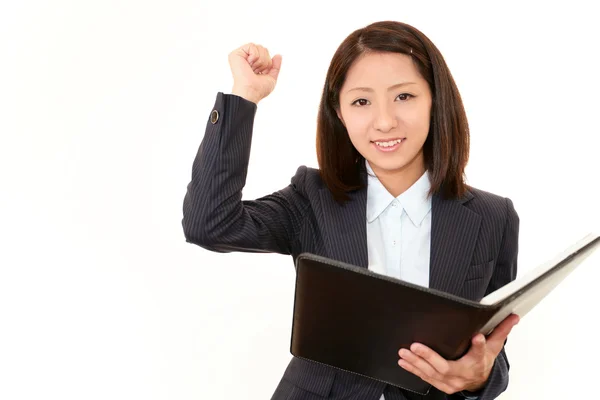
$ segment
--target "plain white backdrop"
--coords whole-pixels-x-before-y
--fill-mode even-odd
[[[598,197],[599,153],[598,102],[600,61],[596,47],[600,32],[591,2],[425,2],[389,1],[304,3],[227,1],[53,1],[2,2],[0,17],[0,398],[8,400],[36,399],[269,399],[288,362],[294,279],[292,257],[279,255],[215,254],[185,242],[181,226],[182,203],[196,152],[218,91],[230,92],[232,83],[227,54],[246,42],[260,43],[284,58],[277,89],[258,105],[245,199],[255,198],[285,187],[299,165],[317,166],[314,144],[317,107],[328,64],[337,46],[352,31],[377,20],[390,19],[408,22],[424,32],[442,51],[463,96],[472,133],[471,157],[467,172],[470,185],[512,198],[521,219],[519,275],[531,269],[599,226]],[[523,320],[508,338],[507,351],[511,365],[509,389],[500,399],[593,398],[596,394],[600,257],[596,253]]]

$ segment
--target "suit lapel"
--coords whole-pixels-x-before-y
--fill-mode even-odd
[[[438,193],[432,197],[432,216],[430,262],[430,280],[429,287],[435,289],[458,295],[461,289],[468,270],[478,236],[481,220],[481,216],[465,207],[463,203],[474,196],[469,192],[465,197],[459,200],[444,200]]]
[[[432,199],[432,215],[429,287],[438,290],[458,295],[468,271],[479,232],[481,216],[466,207],[462,204],[474,196],[468,191],[465,197],[458,200],[446,200],[436,193]],[[368,253],[366,224],[367,190],[366,185],[362,189],[349,193],[350,200],[341,206],[334,200],[327,188],[320,189],[321,206],[317,220],[321,226],[326,254],[330,258],[362,267],[368,268]],[[363,179],[366,184],[366,175]]]

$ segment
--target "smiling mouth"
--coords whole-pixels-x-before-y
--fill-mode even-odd
[[[406,140],[406,138],[399,138],[395,139],[386,141],[372,141],[376,146],[384,149],[387,148],[391,148],[397,145]]]

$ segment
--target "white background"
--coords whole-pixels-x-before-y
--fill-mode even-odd
[[[193,1],[75,1],[2,2],[0,12],[0,399],[268,399],[288,364],[294,277],[291,257],[278,255],[214,254],[185,242],[181,226],[182,203],[194,158],[218,91],[229,92],[232,82],[226,55],[245,42],[255,42],[284,57],[277,89],[258,106],[249,175],[243,198],[255,198],[286,186],[299,165],[316,166],[314,143],[317,107],[328,64],[339,43],[355,29],[380,19],[407,21],[425,33],[441,50],[456,80],[464,100],[472,132],[472,151],[467,173],[471,185],[512,198],[521,219],[519,274],[525,273],[598,226],[598,96],[600,85],[597,39],[600,35],[593,2],[445,2],[383,1],[320,3]],[[600,256],[594,255],[515,328],[506,347],[512,367],[510,387],[502,399],[554,399],[595,397],[599,352],[597,340],[597,317]]]

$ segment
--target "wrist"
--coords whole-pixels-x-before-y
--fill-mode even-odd
[[[485,387],[485,383],[486,382],[475,385],[472,385],[463,389],[462,392],[467,392],[470,394],[472,394],[480,391]]]
[[[260,96],[258,96],[256,92],[251,89],[238,87],[234,86],[232,89],[232,94],[243,98],[247,100],[257,104],[261,100]]]
[[[485,387],[486,384],[489,379],[490,373],[488,372],[484,378],[478,381],[473,382],[468,386],[463,389],[463,391],[474,393],[474,392],[478,392]]]

